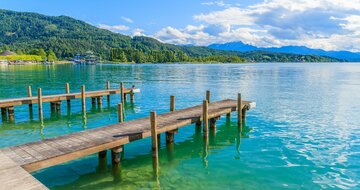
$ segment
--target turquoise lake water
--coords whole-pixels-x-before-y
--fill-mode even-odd
[[[147,116],[152,109],[160,113],[167,112],[169,108],[169,95],[176,95],[176,109],[202,104],[206,90],[212,90],[212,101],[230,98],[236,99],[238,91],[242,93],[243,99],[255,101],[258,107],[248,112],[246,126],[240,134],[236,125],[236,114],[228,121],[224,116],[218,121],[216,133],[211,133],[208,146],[204,146],[201,132],[195,130],[195,125],[183,127],[175,137],[175,145],[170,148],[166,146],[163,135],[160,152],[160,174],[158,182],[152,179],[151,139],[140,140],[125,146],[125,156],[120,168],[114,171],[109,160],[107,165],[98,161],[97,154],[32,173],[35,177],[51,189],[190,189],[360,189],[360,63],[316,63],[288,64],[271,63],[265,64],[159,65],[118,65],[76,66],[68,65],[46,66],[0,66],[0,99],[27,96],[27,85],[32,85],[34,96],[38,87],[42,87],[44,94],[64,93],[64,84],[69,81],[72,92],[79,91],[82,84],[86,84],[86,90],[104,89],[106,81],[112,81],[112,88],[117,88],[122,80],[128,88],[133,85],[141,89],[141,93],[135,95],[135,103],[126,103],[126,121]],[[118,95],[113,95],[109,106],[104,98],[103,109],[91,108],[91,100],[87,99],[87,122],[83,121],[80,100],[73,100],[70,114],[66,107],[66,103],[62,103],[61,114],[50,114],[50,105],[44,102],[44,127],[41,128],[36,111],[31,119],[26,106],[15,107],[15,122],[0,121],[0,148],[117,123],[117,111]]]

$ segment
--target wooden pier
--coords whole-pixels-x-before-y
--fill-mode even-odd
[[[179,110],[175,110],[175,96],[170,97],[170,112],[157,115],[156,112],[151,112],[149,117],[123,122],[123,116],[122,103],[119,103],[119,123],[94,129],[88,130],[30,143],[0,149],[0,154],[11,160],[18,166],[29,172],[35,171],[79,158],[95,153],[99,153],[99,159],[106,157],[106,151],[111,149],[112,155],[112,164],[116,166],[120,161],[119,153],[124,153],[124,145],[134,141],[152,136],[152,152],[154,176],[158,177],[158,154],[159,134],[166,133],[166,143],[170,144],[174,142],[174,136],[177,132],[179,128],[195,123],[198,128],[203,124],[203,138],[207,141],[208,135],[209,119],[210,121],[210,131],[216,128],[216,121],[223,115],[230,116],[231,112],[236,111],[239,119],[238,126],[241,129],[245,120],[245,112],[255,106],[255,102],[242,101],[240,93],[237,100],[233,100],[229,99],[215,102],[210,102],[210,92],[206,99],[202,105],[187,108]],[[1,175],[0,182],[3,181],[4,175]],[[31,188],[21,188],[25,190]],[[2,169],[0,167],[0,174]]]
[[[107,96],[107,100],[110,101],[110,95],[115,94],[120,94],[120,101],[125,101],[127,95],[131,95],[130,96],[131,101],[134,101],[134,94],[140,90],[134,87],[125,89],[123,83],[120,83],[120,87],[116,89],[110,89],[110,84],[108,81],[106,84],[106,89],[102,90],[92,91],[85,91],[85,87],[84,84],[81,88],[81,92],[70,93],[70,88],[68,83],[65,84],[64,94],[50,95],[43,96],[41,87],[40,89],[39,87],[37,96],[33,96],[30,85],[27,90],[29,95],[26,97],[20,98],[6,99],[0,100],[0,106],[2,118],[5,119],[14,120],[14,114],[15,116],[14,107],[16,106],[25,105],[29,105],[29,111],[31,115],[33,111],[31,106],[34,104],[38,104],[38,108],[39,118],[41,121],[43,118],[43,103],[50,102],[50,107],[52,112],[60,112],[60,106],[63,101],[67,101],[68,108],[72,107],[71,106],[71,100],[76,99],[81,99],[82,103],[82,110],[85,111],[86,109],[86,98],[91,98],[93,107],[96,103],[100,107],[102,106],[102,102],[103,96]]]

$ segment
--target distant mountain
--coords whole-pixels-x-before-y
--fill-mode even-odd
[[[244,42],[229,42],[231,43],[219,44],[214,44],[207,46],[210,48],[221,50],[246,52],[251,51],[265,51],[281,53],[289,53],[307,55],[311,55],[326,56],[344,60],[349,61],[360,61],[360,53],[355,53],[347,51],[327,51],[320,49],[313,49],[303,46],[285,46],[277,48],[276,47],[268,48],[261,48],[243,43]]]
[[[321,56],[317,56],[262,52],[250,52],[244,53],[236,51],[229,51],[221,50],[200,46],[182,46],[163,43],[153,38],[140,36],[132,37],[120,34],[114,33],[110,31],[98,28],[85,22],[66,16],[48,16],[36,13],[10,11],[0,9],[0,49],[9,50],[19,53],[31,54],[34,49],[44,49],[46,52],[53,51],[59,59],[70,59],[79,53],[84,53],[90,50],[105,60],[112,60],[113,57],[122,56],[116,55],[114,49],[121,53],[123,49],[129,50],[140,59],[144,54],[152,58],[155,56],[159,57],[160,55],[153,55],[156,51],[160,51],[161,56],[171,57],[177,52],[182,55],[183,53],[189,56],[190,60],[203,60],[208,61],[209,59],[226,60],[224,57],[233,57],[235,56],[243,58],[247,61],[252,62],[317,62],[321,61],[328,62],[340,61],[342,60]],[[247,50],[252,47],[249,46]]]

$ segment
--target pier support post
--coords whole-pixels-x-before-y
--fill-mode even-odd
[[[171,131],[167,131],[166,134],[166,142],[167,144],[175,142],[174,141],[174,136],[178,131],[179,130],[175,130]],[[173,96],[170,96],[170,112],[176,111],[175,110],[175,96],[171,95]]]
[[[156,113],[155,111],[151,111],[150,114],[151,131],[152,141],[152,157],[153,173],[154,177],[158,178],[158,167],[159,163],[158,154],[158,145],[157,130],[157,126]]]
[[[124,120],[123,110],[123,106],[122,103],[119,103],[118,106],[118,119],[119,123],[122,123]]]
[[[124,85],[122,81],[120,84],[120,96],[122,105],[124,105],[125,99],[124,89]]]
[[[42,89],[40,88],[38,88],[38,105],[39,119],[42,123],[43,119],[43,109],[42,102],[43,104],[42,97]]]
[[[70,92],[70,90],[69,83],[66,83],[65,86],[66,94],[69,94]],[[71,100],[69,99],[67,99],[67,104],[68,110],[70,108],[71,104]]]
[[[96,97],[91,97],[92,107],[95,107],[96,103]]]
[[[229,119],[231,118],[231,112],[226,114],[226,118]]]
[[[167,145],[166,143],[167,155],[168,161],[171,162],[174,160],[174,143],[168,143]]]
[[[174,138],[175,134],[179,133],[178,132],[177,128],[176,130],[174,130],[166,132],[166,142],[167,144],[172,143],[174,142]]]
[[[7,108],[1,108],[1,111],[2,119],[5,120],[7,116]]]
[[[208,91],[207,89],[206,94],[206,99],[208,102],[209,104],[210,102],[211,94],[209,89]]]
[[[110,83],[108,80],[106,84],[106,89],[109,90],[110,90]],[[107,102],[110,103],[110,95],[107,95]]]
[[[212,130],[216,129],[216,118],[211,118],[210,121],[210,129]]]
[[[207,137],[208,135],[208,126],[209,122],[208,115],[208,102],[209,101],[205,100],[203,102],[203,133],[204,133],[203,135]]]
[[[61,101],[57,101],[59,102],[55,102],[55,109],[57,113],[59,113],[61,109]]]
[[[32,93],[31,86],[28,86],[27,90],[28,92],[28,97],[32,97]],[[32,112],[32,106],[33,108],[32,104],[29,104],[29,112]]]
[[[135,93],[134,94],[133,90],[135,87],[135,85],[133,85],[132,88],[130,95],[130,101],[133,102],[134,102],[135,96],[134,97]]]
[[[15,107],[11,106],[7,108],[8,112],[8,118],[10,121],[14,120],[14,108]]]
[[[120,102],[118,105],[118,122],[120,123],[124,122],[124,119],[123,106]],[[122,148],[121,154],[121,158],[124,158],[124,145],[119,146]]]
[[[107,150],[105,150],[98,153],[98,158],[101,159],[106,158],[107,154]]]
[[[244,123],[245,125],[246,121],[246,109],[245,106],[242,110],[242,123]]]
[[[81,88],[81,92],[82,106],[82,110],[84,113],[85,115],[86,113],[86,102],[85,89],[85,85],[82,85]]]
[[[123,150],[122,146],[118,146],[120,147],[116,147],[111,150],[112,160],[112,165],[116,165],[120,163],[120,155],[119,155]]]
[[[175,96],[171,95],[173,96],[170,96],[170,112],[175,111]]]
[[[54,102],[50,102],[50,109],[52,114],[55,110],[55,108],[56,106]]]
[[[98,164],[97,171],[101,173],[105,173],[107,168],[107,158],[106,160],[107,154],[107,150],[105,150],[98,153]]]
[[[98,108],[102,108],[102,96],[98,96],[97,99]]]
[[[238,127],[241,128],[242,128],[242,102],[241,93],[238,93],[237,105],[238,119]]]

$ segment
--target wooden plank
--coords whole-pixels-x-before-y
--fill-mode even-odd
[[[0,164],[1,162],[0,169],[0,185],[1,183],[0,189],[9,190],[46,190],[47,188],[41,183],[27,172],[11,159],[4,154],[5,153],[0,152]]]

